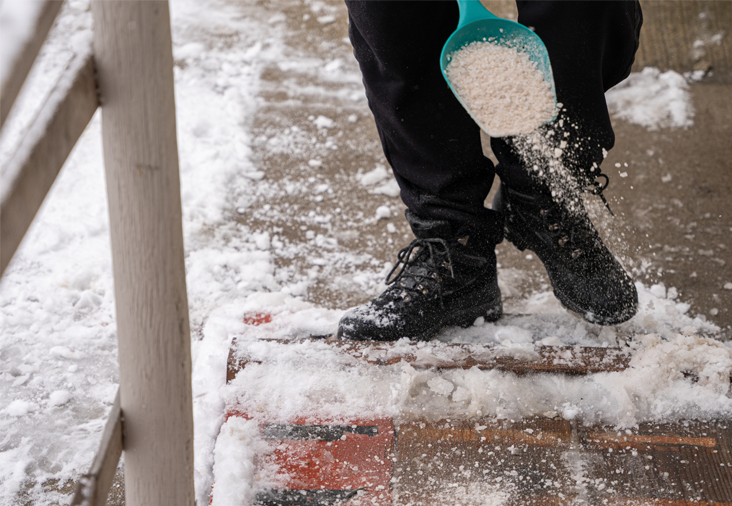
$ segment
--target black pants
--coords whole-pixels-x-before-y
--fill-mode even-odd
[[[482,153],[479,129],[452,94],[441,75],[439,57],[444,43],[457,26],[458,9],[456,1],[345,0],[349,13],[349,33],[362,73],[369,105],[374,115],[385,155],[393,168],[405,205],[418,216],[473,223],[498,242],[502,240],[502,217],[483,206],[496,172],[507,185],[520,189],[533,185],[529,173],[511,148],[511,139],[492,139],[491,147],[500,163],[495,167]],[[637,48],[642,17],[638,0],[594,1],[548,1],[526,0],[517,2],[520,23],[533,28],[547,46],[553,70],[558,99],[564,106],[563,116],[571,134],[564,162],[579,177],[595,163],[599,166],[603,158],[602,149],[609,150],[615,142],[604,96],[605,91],[628,76]]]

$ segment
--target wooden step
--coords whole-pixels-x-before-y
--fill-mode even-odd
[[[273,444],[267,465],[275,464],[289,478],[275,488],[265,488],[257,493],[258,505],[328,504],[390,506],[453,504],[483,506],[485,497],[493,497],[494,504],[519,505],[610,504],[615,505],[732,505],[732,424],[729,420],[691,421],[658,424],[645,422],[636,429],[619,431],[603,426],[586,426],[559,418],[539,417],[515,421],[486,418],[475,420],[401,421],[385,419],[369,420],[295,420],[288,424],[262,424],[262,434]],[[226,416],[248,416],[231,410]]]
[[[469,506],[500,505],[653,505],[664,506],[699,505],[732,506],[732,420],[693,420],[668,423],[644,423],[633,429],[616,430],[612,427],[587,425],[559,417],[538,417],[519,420],[501,420],[485,417],[467,420],[371,419],[297,419],[282,423],[260,422],[262,437],[272,443],[268,464],[274,463],[288,479],[283,483],[258,491],[257,504],[269,506],[281,505],[414,506],[439,504]],[[344,342],[328,337],[304,339],[322,342],[375,367],[405,362],[416,368],[463,368],[498,369],[519,374],[549,373],[578,375],[625,370],[629,365],[630,353],[617,348],[539,347],[520,351],[481,345],[429,343],[429,347],[377,342]],[[229,354],[227,382],[250,363],[233,343]],[[249,414],[228,406],[227,417],[251,418]],[[281,345],[282,340],[271,340],[272,344]]]
[[[549,372],[562,374],[581,375],[603,372],[612,372],[625,370],[629,363],[629,356],[627,352],[618,348],[583,347],[570,346],[560,347],[540,346],[530,350],[508,350],[482,345],[439,343],[441,356],[427,356],[418,353],[418,348],[395,347],[394,343],[363,341],[340,341],[330,336],[316,338],[307,338],[299,340],[322,341],[353,357],[373,365],[382,366],[405,362],[414,367],[449,369],[453,368],[468,369],[474,367],[484,370],[495,369],[522,374]],[[228,362],[227,381],[231,381],[239,370],[246,366],[248,360],[236,359],[236,339],[230,350]],[[449,361],[442,359],[442,355],[451,357]],[[281,340],[269,340],[274,343],[281,343]]]

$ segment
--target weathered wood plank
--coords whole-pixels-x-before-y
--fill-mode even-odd
[[[0,129],[2,128],[29,72],[63,4],[63,0],[44,0],[32,35],[21,48],[11,65],[10,70],[0,85],[1,90],[0,97]]]
[[[442,369],[468,369],[474,367],[481,369],[496,369],[522,374],[549,372],[561,374],[580,375],[602,372],[622,371],[628,367],[630,358],[624,351],[616,348],[564,347],[551,347],[541,346],[531,350],[521,352],[497,349],[490,346],[446,343],[439,343],[444,358],[419,356],[413,352],[403,352],[404,346],[396,348],[393,343],[383,342],[371,342],[341,341],[332,338],[324,340],[344,352],[367,363],[375,365],[389,365],[404,361],[414,367],[434,367]],[[246,366],[247,361],[236,359],[236,341],[233,342],[229,355],[227,374],[227,381],[231,381],[239,370]]]
[[[4,272],[63,165],[94,114],[99,104],[96,89],[93,60],[91,54],[78,56],[72,61],[36,117],[15,154],[3,169],[0,187],[0,276]]]
[[[323,486],[331,493],[341,494],[358,490],[367,502],[387,506],[459,503],[467,506],[488,503],[535,506],[580,504],[683,506],[687,505],[732,506],[732,423],[728,420],[690,420],[640,423],[637,427],[619,429],[600,425],[587,425],[554,414],[514,420],[483,417],[442,419],[416,419],[407,414],[394,418],[393,452],[384,459],[380,452],[363,450],[352,454],[335,454],[333,445],[351,433],[376,434],[373,428],[384,421],[364,419],[298,419],[268,423],[267,419],[259,420],[263,436],[278,450],[276,465],[289,477],[290,482],[264,486],[267,492],[287,500],[316,491]],[[273,323],[269,316],[258,314],[244,319],[258,331],[231,344],[226,381],[231,381],[240,369],[257,360],[247,357],[247,342],[256,342],[260,353],[262,343],[272,343],[273,351],[305,341],[323,342],[363,362],[378,367],[405,361],[414,367],[500,369],[521,374],[544,373],[580,374],[625,370],[630,364],[630,354],[616,348],[542,347],[508,350],[491,346],[444,343],[411,343],[356,342],[312,337],[288,341],[267,339],[264,325]],[[330,479],[329,463],[336,462],[343,467],[357,466],[364,456],[390,465],[380,471],[389,481],[388,493],[380,495],[378,487]],[[259,414],[242,412],[240,406],[228,406],[226,416],[256,419]],[[314,467],[329,479],[322,483],[307,480]],[[262,493],[259,504],[268,504],[270,496]]]
[[[263,436],[271,445],[272,452],[263,460],[269,473],[275,465],[286,479],[271,484],[264,482],[256,504],[300,504],[298,498],[317,503],[316,491],[326,492],[330,498],[357,491],[363,503],[385,506],[409,506],[433,504],[457,504],[476,506],[485,504],[540,505],[591,504],[680,506],[693,505],[732,506],[732,426],[729,420],[689,420],[670,423],[642,423],[637,427],[621,430],[606,426],[586,425],[559,417],[534,417],[516,420],[484,418],[431,420],[423,419],[390,420],[374,419],[321,419],[293,420],[287,425],[261,423]],[[230,411],[226,415],[250,418],[244,413]]]
[[[434,504],[447,494],[458,499],[461,504],[483,504],[482,500],[493,497],[496,503],[514,505],[591,504],[681,506],[694,504],[713,506],[732,505],[732,427],[729,421],[686,421],[671,423],[642,423],[639,427],[617,431],[611,427],[585,426],[568,420],[537,417],[515,421],[486,418],[477,420],[410,421],[397,424],[393,486],[394,504]]]
[[[732,81],[732,39],[729,33],[729,28],[732,24],[732,2],[725,0],[686,0],[680,1],[658,0],[641,0],[644,18],[644,22],[641,32],[641,41],[634,65],[633,70],[638,71],[647,66],[657,67],[664,71],[669,69],[681,72],[696,70],[712,70],[712,80],[727,82]]]
[[[123,423],[120,402],[120,394],[118,390],[108,419],[104,429],[100,446],[89,472],[81,477],[78,484],[70,506],[104,506],[123,450]]]
[[[194,506],[193,464],[193,424],[191,382],[191,342],[185,272],[179,166],[176,126],[172,45],[169,5],[167,1],[93,0],[91,5],[94,22],[94,51],[102,109],[103,148],[109,210],[116,306],[121,402],[125,418],[125,499],[127,505]]]

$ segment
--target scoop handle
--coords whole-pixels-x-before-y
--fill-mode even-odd
[[[481,20],[490,19],[495,19],[498,17],[494,15],[483,6],[479,0],[457,0],[460,13],[458,25],[458,29],[470,23]]]

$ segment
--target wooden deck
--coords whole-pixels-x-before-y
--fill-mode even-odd
[[[602,426],[588,426],[567,419],[539,417],[514,421],[491,418],[431,421],[415,419],[294,420],[287,424],[262,424],[263,437],[272,441],[274,450],[270,460],[290,477],[281,488],[260,490],[257,503],[268,506],[288,505],[411,506],[446,504],[466,506],[501,505],[656,505],[661,506],[702,505],[732,505],[732,420],[693,420],[670,423],[646,423],[631,431]],[[620,349],[568,347],[539,347],[536,353],[519,358],[502,354],[490,347],[457,344],[445,345],[454,361],[420,361],[414,354],[398,352],[391,343],[340,342],[330,339],[331,345],[376,367],[406,361],[415,367],[500,369],[517,373],[587,374],[627,369],[630,357]],[[235,359],[235,343],[230,354],[227,374],[229,382],[248,362]],[[226,417],[249,415],[230,409]]]
[[[395,504],[430,504],[430,499],[446,488],[463,488],[469,491],[474,483],[493,484],[487,491],[503,499],[499,504],[515,505],[582,504],[643,505],[732,504],[732,424],[728,421],[686,422],[671,424],[642,424],[638,429],[618,432],[608,427],[589,427],[561,419],[536,418],[514,422],[485,419],[478,422],[455,421],[432,424],[413,422],[400,425],[395,450],[397,457],[394,474]]]

